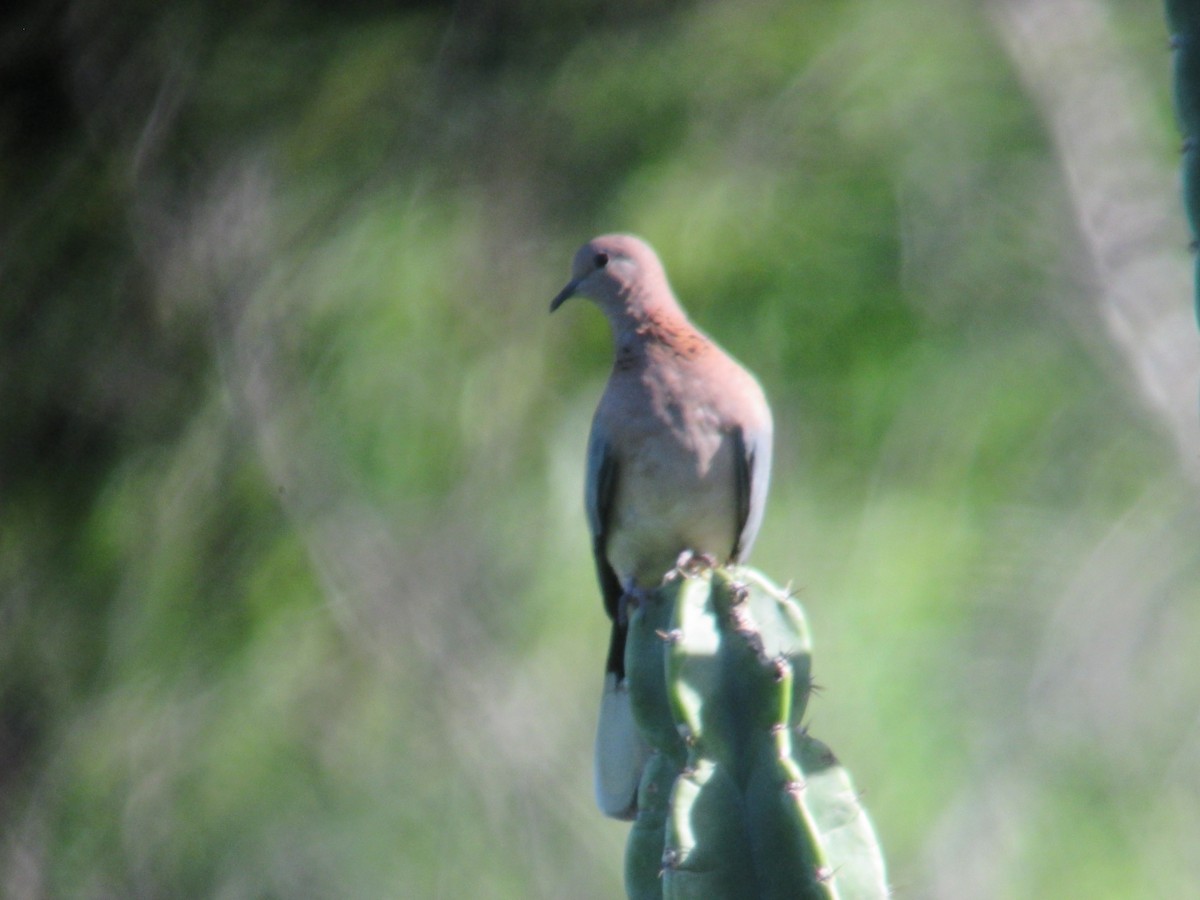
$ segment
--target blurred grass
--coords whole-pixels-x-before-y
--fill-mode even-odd
[[[0,868],[5,896],[610,897],[619,894],[624,825],[602,821],[591,805],[590,749],[605,633],[581,512],[582,444],[611,349],[599,316],[582,304],[545,316],[576,244],[600,230],[636,230],[656,245],[694,318],[762,377],[779,429],[773,492],[755,563],[799,588],[818,641],[812,730],[839,751],[877,820],[899,897],[1183,897],[1200,876],[1190,853],[1200,822],[1184,803],[1200,782],[1200,681],[1187,661],[1198,635],[1195,482],[1113,346],[1098,308],[1087,243],[1054,142],[983,4],[879,2],[377,4],[123,4],[75,3],[14,5],[3,15],[0,361]],[[1156,8],[1113,0],[1103,5],[1155,101],[1153,149],[1172,141],[1163,21]]]

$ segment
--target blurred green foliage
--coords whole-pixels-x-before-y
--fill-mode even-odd
[[[997,34],[995,3],[829,0],[825,2],[217,3],[11,3],[0,16],[0,874],[4,896],[609,897],[619,895],[625,830],[591,808],[590,748],[606,635],[580,507],[584,434],[610,354],[607,329],[583,303],[545,317],[576,245],[599,231],[634,230],[654,243],[693,317],[762,378],[779,428],[774,487],[754,563],[779,580],[795,579],[820,641],[814,720],[866,792],[901,897],[1184,897],[1197,882],[1200,680],[1191,661],[1200,631],[1197,492],[1156,414],[1143,404],[1092,300],[1096,280],[1048,127]],[[1164,23],[1156,5],[1110,0],[1102,6],[1157,103],[1147,143],[1164,172],[1175,166]]]

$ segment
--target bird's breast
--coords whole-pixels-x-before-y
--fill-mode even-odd
[[[609,532],[608,558],[622,581],[647,586],[656,585],[684,549],[709,553],[722,560],[727,559],[736,541],[736,516],[734,440],[715,409],[703,402],[689,402],[672,391],[658,391],[619,412],[623,420],[607,426],[621,432],[617,480]]]

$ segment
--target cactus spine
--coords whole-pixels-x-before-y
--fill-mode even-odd
[[[630,898],[878,898],[888,896],[882,856],[871,825],[846,774],[829,750],[800,727],[811,689],[811,646],[800,605],[750,568],[714,568],[693,557],[671,573],[661,588],[641,595],[631,611],[625,666],[635,717],[653,752],[640,783],[638,816],[631,830],[626,851],[626,886]]]

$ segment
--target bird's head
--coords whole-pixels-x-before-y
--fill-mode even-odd
[[[571,279],[550,304],[551,313],[573,296],[579,295],[591,299],[611,318],[634,316],[663,297],[673,301],[662,265],[651,247],[635,236],[618,234],[598,237],[583,245],[573,257]]]

